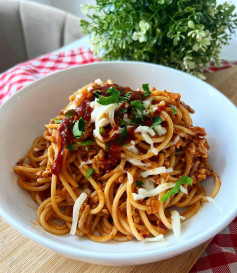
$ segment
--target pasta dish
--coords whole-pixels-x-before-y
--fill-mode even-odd
[[[215,202],[213,198],[217,195],[221,184],[220,179],[208,162],[208,154],[209,146],[205,137],[206,133],[204,128],[193,126],[190,114],[194,113],[193,109],[182,101],[180,94],[149,88],[149,84],[145,84],[135,91],[128,87],[123,87],[110,81],[104,82],[98,79],[75,92],[69,99],[69,104],[55,117],[50,120],[43,135],[35,139],[29,151],[24,158],[21,158],[13,168],[18,177],[18,184],[30,193],[34,201],[38,204],[37,215],[38,222],[46,231],[56,235],[69,234],[73,235],[84,236],[96,242],[103,242],[111,240],[122,241],[127,241],[135,238],[140,241],[163,241],[168,231],[172,230],[177,238],[181,236],[181,224],[197,213],[203,202]],[[214,186],[212,191],[208,196],[202,184],[209,183],[208,177],[213,177]]]

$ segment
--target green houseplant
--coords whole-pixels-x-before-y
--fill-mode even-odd
[[[234,12],[235,7],[227,3],[221,5],[217,5],[215,0],[141,0],[134,1],[128,0],[96,0],[96,5],[84,5],[83,9],[89,20],[81,20],[81,27],[83,32],[90,35],[90,41],[93,52],[104,60],[138,60],[162,64],[180,69],[199,77],[203,77],[202,73],[204,68],[206,68],[212,59],[218,63],[221,46],[227,44],[231,34],[237,26],[237,16]]]

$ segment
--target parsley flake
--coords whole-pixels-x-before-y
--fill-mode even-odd
[[[176,106],[170,105],[171,109],[172,107],[173,113],[175,116],[177,114],[177,110]]]
[[[131,124],[135,126],[139,126],[139,125],[143,124],[143,120],[142,116],[137,116],[139,117],[136,117],[131,120]]]
[[[126,125],[123,129],[121,136],[121,138],[119,140],[120,144],[123,144],[123,142],[128,136],[127,126]]]
[[[126,126],[127,124],[127,122],[120,118],[118,118],[119,121],[121,126]]]
[[[136,180],[136,183],[138,187],[141,187],[143,184],[144,183],[138,180]]]
[[[142,101],[139,100],[135,100],[131,102],[131,105],[135,108],[141,111],[145,110],[144,109],[144,106]]]
[[[99,133],[102,134],[104,133],[104,131],[103,127],[99,127]]]
[[[80,119],[76,121],[76,122],[73,127],[73,136],[77,138],[80,138],[83,134],[85,126],[85,122],[83,118],[81,116]]]
[[[184,176],[180,178],[179,178],[174,187],[165,194],[160,200],[160,201],[165,202],[171,195],[175,195],[175,194],[179,193],[181,185],[183,184],[187,184],[192,185],[193,179],[190,177],[186,175]]]
[[[143,98],[144,98],[150,95],[151,93],[149,89],[149,84],[142,84],[142,87],[145,92],[144,91]]]
[[[76,146],[71,143],[69,143],[66,147],[68,150],[73,151],[74,151],[75,147]]]
[[[115,103],[118,103],[119,101],[120,96],[120,92],[114,87],[110,87],[109,89],[108,87],[107,94],[109,94],[109,96],[108,97],[100,96],[97,102],[102,105],[107,105]]]
[[[120,101],[129,102],[130,102],[129,99],[130,101],[131,92],[129,92],[124,95],[125,96],[120,96]]]
[[[85,150],[86,149],[87,152],[88,150],[88,145],[92,144],[93,142],[94,144],[94,141],[90,139],[88,139],[86,140],[81,142],[77,142],[77,144],[84,146],[86,146]]]
[[[54,124],[58,124],[61,123],[61,120],[57,118],[54,118]]]
[[[150,127],[151,129],[158,125],[162,122],[162,120],[160,116],[156,116],[153,120],[153,123]]]
[[[124,114],[128,112],[128,109],[123,109],[119,110],[119,112],[120,114]]]
[[[77,142],[77,144],[81,145],[86,146],[90,144],[94,143],[94,141],[90,139],[88,139],[86,140],[81,142]]]
[[[86,179],[90,179],[88,178],[93,174],[95,170],[92,168],[88,168],[86,174]]]
[[[97,90],[93,93],[95,98],[100,98],[98,97],[102,96],[102,93],[98,90]]]

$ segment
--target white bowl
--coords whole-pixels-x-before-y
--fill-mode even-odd
[[[236,199],[237,187],[236,179],[237,175],[237,128],[236,124],[237,116],[237,109],[224,95],[208,84],[192,76],[170,68],[146,63],[130,62],[110,62],[85,65],[64,70],[45,77],[29,85],[11,97],[0,109],[1,138],[0,145],[0,180],[1,184],[0,199],[0,215],[13,227],[31,239],[57,252],[72,258],[92,263],[112,265],[133,265],[154,262],[180,254],[204,242],[222,230],[237,215],[237,203]],[[134,88],[140,87],[144,83],[148,83],[160,90],[165,90],[181,93],[183,100],[197,111],[193,116],[194,124],[206,128],[208,141],[210,145],[210,161],[222,180],[222,185],[219,193],[215,199],[217,204],[206,203],[196,215],[182,225],[182,238],[176,239],[170,231],[165,242],[149,243],[142,243],[135,240],[121,243],[112,241],[107,243],[97,243],[85,238],[79,238],[75,236],[55,236],[43,230],[39,225],[35,225],[36,221],[36,205],[32,200],[29,194],[17,185],[17,178],[11,168],[28,150],[34,138],[41,134],[44,130],[44,125],[68,104],[68,96],[80,87],[98,78],[105,80],[111,79],[116,83]]]

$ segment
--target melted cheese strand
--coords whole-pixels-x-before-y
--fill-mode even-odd
[[[70,232],[70,235],[75,235],[76,232],[76,228],[79,216],[80,208],[83,203],[86,199],[87,198],[87,194],[84,192],[82,193],[81,193],[79,197],[77,199],[73,207],[73,213],[72,224]]]
[[[131,173],[127,172],[128,182],[130,184],[132,184],[134,180],[133,175],[132,177]]]
[[[152,164],[148,163],[144,163],[140,160],[135,159],[128,157],[127,156],[126,160],[136,166],[141,166],[148,167]]]
[[[171,213],[172,227],[174,234],[174,235],[176,238],[180,238],[181,236],[181,227],[180,216],[178,212],[176,211],[171,211]]]
[[[205,201],[207,201],[211,203],[216,203],[216,202],[212,197],[208,196],[204,196],[201,198]]]
[[[146,177],[153,175],[156,175],[165,173],[169,173],[173,172],[173,168],[170,168],[172,167],[166,169],[165,167],[157,167],[159,168],[155,168],[141,173],[141,176],[145,178]]]
[[[92,164],[92,162],[93,161],[89,160],[85,162],[81,162],[80,167],[80,168],[84,165]]]
[[[173,188],[176,184],[177,183],[173,183],[169,182],[171,183],[164,183],[160,185],[155,188],[150,190],[142,188],[139,188],[138,190],[138,194],[134,193],[133,192],[133,196],[134,200],[141,200],[145,198],[150,197],[156,196],[162,192],[168,189]],[[187,189],[182,186],[181,185],[180,190],[183,192],[187,194],[188,193]]]

